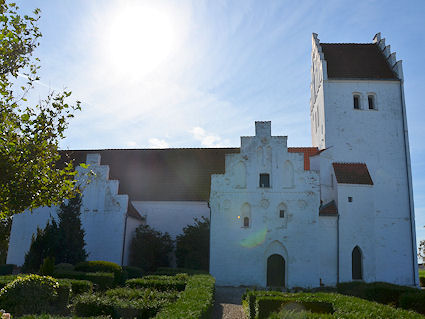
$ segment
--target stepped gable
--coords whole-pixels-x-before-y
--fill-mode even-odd
[[[336,216],[338,213],[337,207],[335,201],[333,200],[328,203],[324,205],[321,205],[319,209],[319,215],[322,216]]]
[[[355,184],[374,185],[370,175],[366,163],[332,163],[334,170],[336,179],[338,183],[345,184]]]
[[[362,44],[352,43],[320,43],[322,50],[324,54],[324,58],[327,62],[327,73],[328,79],[336,78],[339,79],[350,79],[354,78],[361,79],[386,79],[397,80],[398,78],[396,74],[389,65],[385,56],[377,44],[373,43]]]

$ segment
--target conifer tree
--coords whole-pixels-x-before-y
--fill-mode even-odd
[[[59,224],[58,228],[59,246],[56,256],[56,263],[67,263],[74,264],[86,260],[87,254],[84,247],[85,243],[84,238],[85,232],[82,228],[80,216],[81,214],[80,210],[81,206],[81,196],[77,195],[66,202],[68,203],[63,202],[60,206],[58,212]]]

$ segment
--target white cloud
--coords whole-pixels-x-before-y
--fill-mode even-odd
[[[139,147],[138,143],[134,141],[127,141],[126,144],[127,147],[134,148]]]
[[[207,147],[223,147],[224,144],[228,144],[228,141],[222,141],[221,137],[215,134],[214,134],[207,132],[202,128],[198,126],[193,128],[189,131],[193,136],[196,140],[200,141],[202,146]]]
[[[165,140],[161,140],[157,138],[150,138],[149,141],[149,148],[168,148],[169,146],[169,145]]]

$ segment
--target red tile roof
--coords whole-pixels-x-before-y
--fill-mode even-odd
[[[338,212],[335,201],[333,199],[332,201],[326,204],[321,206],[319,209],[319,215],[322,216],[335,216],[339,213]]]
[[[357,184],[374,185],[370,175],[366,163],[332,163],[334,170],[336,179],[338,183],[347,184]]]
[[[288,152],[293,153],[304,153],[304,169],[306,170],[310,170],[310,157],[316,155],[320,153],[319,149],[316,147],[288,147]]]
[[[324,57],[327,62],[327,70],[328,78],[349,78],[372,79],[397,79],[397,75],[393,72],[380,49],[377,45],[372,43],[364,44],[342,43],[341,44],[321,43],[321,46],[324,53]]]

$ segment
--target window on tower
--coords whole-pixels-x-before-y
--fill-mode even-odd
[[[359,111],[360,107],[360,95],[355,95],[357,94],[353,95],[353,103],[354,109],[358,109]]]
[[[265,173],[261,173],[263,174],[260,174],[259,185],[260,188],[269,188],[270,186],[270,175]]]
[[[370,110],[372,110],[376,109],[375,102],[375,96],[371,94],[369,95],[368,96],[368,106]]]
[[[244,217],[243,222],[243,227],[247,228],[248,226],[249,228],[249,217]]]

